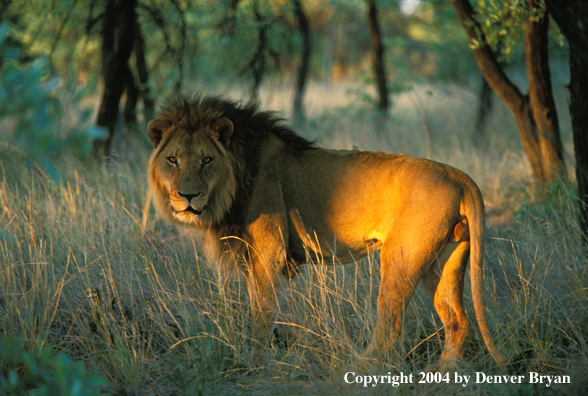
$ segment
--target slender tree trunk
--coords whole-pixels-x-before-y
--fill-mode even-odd
[[[311,40],[309,24],[301,6],[300,0],[294,0],[294,11],[303,41],[302,45],[301,62],[298,71],[295,89],[295,93],[293,105],[293,114],[294,120],[299,120],[303,114],[303,100],[305,87],[309,68],[309,64],[311,52]]]
[[[518,132],[532,169],[533,174],[539,181],[546,182],[554,181],[559,173],[565,177],[565,164],[563,160],[562,146],[558,128],[556,111],[551,94],[551,85],[547,63],[547,51],[542,48],[547,44],[541,41],[546,39],[546,20],[534,21],[529,21],[527,25],[526,60],[528,67],[530,94],[525,96],[508,78],[500,66],[493,52],[486,41],[479,24],[474,17],[474,11],[468,0],[452,0],[457,16],[471,42],[479,43],[472,46],[474,56],[480,69],[491,88],[506,104],[514,115]],[[534,7],[534,0],[529,0]],[[530,66],[529,63],[538,63]]]
[[[137,114],[136,110],[139,97],[139,91],[135,83],[135,79],[130,67],[126,64],[125,75],[125,81],[126,99],[124,109],[124,121],[126,130],[133,132],[138,132],[137,127]]]
[[[474,140],[476,145],[479,145],[486,140],[486,126],[489,115],[492,109],[493,100],[492,99],[492,90],[485,78],[482,78],[482,86],[480,92],[479,98],[478,113],[476,119],[476,127],[475,136]]]
[[[488,121],[488,117],[492,109],[494,102],[494,94],[492,89],[484,77],[482,77],[482,86],[480,91],[478,112],[476,120],[476,129],[474,139],[474,144],[479,145],[483,144],[487,139],[487,132],[486,128]],[[504,68],[504,62],[500,61],[500,56],[501,50],[500,48],[493,52],[494,56],[497,60],[500,67]]]
[[[140,26],[137,19],[135,19],[134,30],[135,37],[134,50],[139,81],[139,90],[144,106],[144,113],[145,121],[148,122],[152,120],[154,116],[154,102],[150,92],[149,83],[148,85],[149,75],[145,58],[144,41]]]
[[[144,47],[144,43],[136,12],[132,13],[133,20],[131,21],[134,41],[132,50],[135,55],[135,61],[139,81],[137,86],[135,75],[127,63],[125,70],[125,84],[126,98],[123,116],[124,114],[125,132],[139,133],[137,122],[137,107],[140,97],[144,105],[144,117],[147,122],[153,119],[154,111],[154,104],[153,100],[150,96],[150,91],[148,85],[148,72],[145,58]]]
[[[104,85],[104,90],[97,118],[97,125],[108,129],[108,136],[106,140],[95,142],[95,155],[100,156],[108,154],[116,128],[120,100],[126,85],[125,82],[127,63],[134,43],[133,22],[135,15],[136,0],[109,0],[106,6],[103,24],[102,47],[102,73]]]
[[[384,111],[388,110],[390,104],[389,103],[387,81],[384,64],[384,50],[378,19],[377,9],[375,0],[368,0],[368,17],[370,32],[370,38],[373,54],[373,66],[377,84],[379,98],[378,109]]]

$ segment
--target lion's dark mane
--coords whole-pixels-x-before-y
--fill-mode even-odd
[[[227,151],[231,152],[235,158],[235,170],[238,183],[237,191],[233,204],[220,225],[224,227],[242,223],[242,209],[248,198],[253,181],[257,175],[260,161],[259,153],[261,144],[272,134],[282,140],[293,153],[298,153],[316,148],[314,143],[298,135],[284,124],[284,120],[274,111],[259,111],[259,102],[249,102],[245,104],[239,101],[234,101],[218,96],[210,96],[197,93],[188,95],[176,95],[165,100],[158,112],[158,118],[188,131],[196,131],[206,127],[212,122],[224,117],[228,118],[234,124],[234,131]]]

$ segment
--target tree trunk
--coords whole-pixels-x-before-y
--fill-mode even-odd
[[[100,157],[109,153],[116,128],[116,123],[119,111],[119,105],[121,97],[126,85],[125,82],[127,63],[134,43],[133,24],[135,17],[135,8],[136,0],[108,0],[104,16],[102,40],[102,73],[104,85],[104,91],[97,118],[97,125],[108,129],[108,136],[106,140],[95,142],[95,155]]]
[[[373,66],[377,84],[379,98],[378,109],[382,111],[388,110],[389,104],[387,82],[384,64],[384,50],[378,19],[378,15],[375,0],[368,0],[368,17],[370,32],[370,38],[373,55]]]
[[[124,122],[126,131],[130,131],[134,133],[138,132],[137,125],[137,114],[136,110],[139,97],[139,91],[135,83],[135,79],[130,67],[126,64],[125,75],[125,82],[126,98],[123,115],[124,115]]]
[[[459,20],[472,44],[473,53],[480,69],[491,88],[506,104],[514,115],[518,132],[532,169],[533,174],[539,181],[546,182],[555,181],[558,174],[564,175],[565,170],[556,112],[551,95],[551,85],[547,60],[547,51],[542,48],[547,44],[541,40],[546,40],[546,20],[534,21],[529,21],[527,25],[526,58],[530,92],[529,96],[523,95],[504,73],[490,47],[486,41],[479,24],[474,17],[474,11],[468,0],[451,0]],[[539,65],[528,65],[537,61]],[[528,2],[534,4],[534,0]]]
[[[576,165],[576,176],[578,188],[577,194],[580,203],[579,208],[580,213],[579,220],[582,236],[582,244],[588,252],[588,121],[586,117],[588,113],[588,77],[586,73],[588,69],[588,3],[584,0],[545,0],[546,6],[568,41],[570,48],[569,54],[570,72],[570,81],[569,85],[570,93],[569,104],[572,124]]]
[[[583,65],[584,69],[588,69],[588,1],[584,0],[545,0],[545,3],[551,15],[566,38],[570,47],[570,55],[574,52],[575,61]]]
[[[576,175],[578,187],[577,195],[580,201],[580,228],[582,231],[582,242],[583,246],[588,247],[588,120],[586,116],[588,113],[588,76],[576,51],[570,51],[570,100],[569,104],[572,122],[576,165]]]
[[[302,45],[301,62],[298,72],[295,89],[295,93],[293,107],[293,117],[295,121],[300,119],[303,114],[303,98],[309,67],[309,63],[311,52],[311,41],[309,24],[301,6],[300,0],[294,0],[294,11],[303,41]]]
[[[148,83],[149,75],[145,58],[144,41],[140,26],[137,19],[135,17],[134,30],[135,37],[134,48],[134,52],[136,60],[136,64],[139,81],[139,90],[144,106],[144,116],[146,123],[152,120],[154,116],[154,102],[151,96],[150,89]]]
[[[486,139],[486,126],[488,118],[492,108],[493,101],[492,90],[485,78],[482,78],[482,86],[480,91],[478,109],[478,113],[476,119],[475,136],[474,141],[476,145],[481,145]]]
[[[559,175],[565,176],[565,164],[563,156],[563,146],[561,140],[557,113],[553,97],[548,56],[548,41],[549,19],[547,11],[543,8],[543,17],[539,20],[528,19],[527,26],[525,48],[525,53],[529,86],[529,98],[533,119],[536,126],[535,139],[539,147],[540,155],[546,180],[556,180]],[[526,0],[531,9],[538,11],[538,0]]]

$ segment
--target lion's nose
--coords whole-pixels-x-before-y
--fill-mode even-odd
[[[183,194],[180,192],[178,192],[179,195],[187,199],[189,203],[190,201],[191,203],[191,199],[194,198],[199,197],[202,193],[203,192],[199,192],[195,194]]]

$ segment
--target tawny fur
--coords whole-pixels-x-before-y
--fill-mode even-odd
[[[449,166],[418,158],[389,154],[352,151],[334,151],[321,149],[289,130],[273,112],[261,112],[255,104],[244,105],[218,97],[196,95],[178,97],[165,103],[156,119],[149,124],[148,133],[155,147],[149,163],[148,180],[156,208],[169,221],[189,226],[201,235],[208,260],[225,271],[240,268],[246,275],[253,317],[252,326],[259,351],[268,345],[277,317],[280,291],[296,266],[304,263],[308,251],[317,252],[328,262],[349,262],[359,259],[375,249],[381,249],[381,277],[376,326],[367,354],[384,358],[392,351],[400,336],[404,311],[420,281],[432,298],[445,328],[446,340],[437,369],[446,370],[454,366],[463,353],[470,325],[462,306],[464,276],[468,260],[472,263],[471,276],[472,292],[476,315],[484,340],[494,359],[500,364],[505,363],[489,335],[482,298],[482,259],[484,228],[484,208],[481,194],[475,183],[464,173]]]

